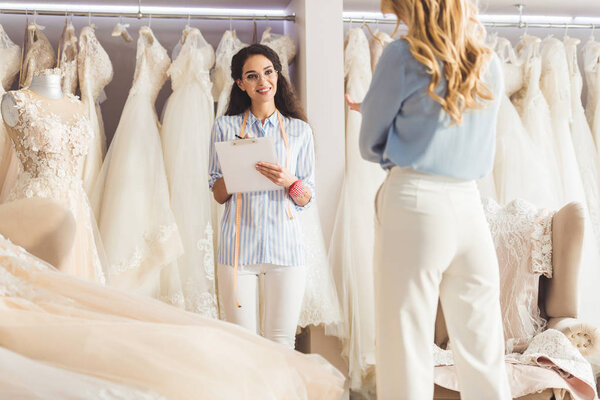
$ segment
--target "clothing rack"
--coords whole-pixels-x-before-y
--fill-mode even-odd
[[[215,14],[188,12],[163,12],[155,13],[151,11],[151,7],[145,8],[139,7],[137,11],[126,11],[122,12],[110,10],[110,7],[104,7],[108,11],[87,10],[83,7],[69,6],[68,10],[36,9],[28,9],[20,5],[21,8],[0,8],[0,14],[26,15],[24,14],[35,15],[65,16],[102,17],[134,18],[139,19],[145,18],[174,19],[218,20],[275,21],[295,21],[295,14],[285,15],[265,15],[264,10],[256,10],[256,14],[248,10],[243,10],[247,13],[235,13],[229,14],[223,13]]]
[[[588,29],[592,30],[596,29],[600,29],[600,24],[582,23],[546,23],[519,21],[521,22],[501,22],[487,21],[482,21],[483,26],[494,28],[518,28],[522,29],[533,28],[556,29]],[[344,17],[342,21],[350,23],[386,24],[391,24],[396,25],[397,21],[396,19],[386,18],[360,18]]]

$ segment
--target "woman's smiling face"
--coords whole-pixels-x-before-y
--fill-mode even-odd
[[[274,97],[276,93],[277,87],[278,74],[275,70],[271,61],[266,57],[262,55],[252,55],[245,62],[242,71],[242,79],[237,80],[237,84],[241,90],[246,92],[253,103],[274,102]]]

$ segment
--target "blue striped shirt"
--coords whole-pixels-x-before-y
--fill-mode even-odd
[[[282,187],[282,190],[247,193],[242,193],[239,265],[270,264],[289,266],[305,265],[306,258],[300,223],[295,214],[311,204],[312,200],[304,207],[297,206]],[[290,148],[289,171],[302,181],[311,191],[314,200],[314,152],[312,131],[309,125],[301,120],[282,117]],[[209,186],[212,190],[215,181],[223,177],[214,143],[235,140],[240,133],[244,114],[234,116],[222,116],[215,121],[212,132],[210,149]],[[222,217],[217,258],[218,263],[226,265],[234,265],[235,233],[236,195],[232,195],[225,204],[225,210]],[[286,166],[286,148],[282,137],[276,112],[262,123],[250,112],[245,132],[252,137],[273,137],[279,165]],[[287,213],[288,204],[294,218],[290,219]]]

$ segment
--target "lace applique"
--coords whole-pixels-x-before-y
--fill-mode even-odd
[[[103,89],[113,79],[113,67],[109,56],[99,42],[95,34],[93,27],[87,26],[82,29],[79,39],[78,70],[79,82],[81,90],[82,100],[89,104],[96,102]]]
[[[60,57],[60,69],[62,80],[62,89],[64,93],[73,94],[76,92],[78,84],[77,52],[77,38],[75,34],[75,29],[72,24],[68,24],[64,33],[64,41],[62,51]]]
[[[515,200],[504,207],[499,206],[496,202],[490,199],[483,199],[483,205],[494,242],[500,270],[500,299],[507,352],[524,350],[535,335],[543,331],[548,322],[540,316],[538,304],[540,274],[552,277],[552,223],[553,213],[541,210],[522,200]]]
[[[280,35],[271,33],[271,28],[269,26],[263,33],[260,43],[269,47],[275,51],[278,55],[282,66],[282,75],[289,80],[289,65],[292,61],[296,53],[296,46],[291,36],[289,35]]]
[[[167,72],[171,79],[173,92],[191,82],[198,82],[205,91],[205,92],[210,93],[213,85],[210,81],[209,71],[215,62],[215,53],[213,48],[203,37],[200,31],[196,28],[190,28],[185,37],[185,41],[177,57],[171,64]]]
[[[130,93],[133,94],[148,94],[153,104],[159,92],[167,79],[167,71],[170,65],[171,61],[166,50],[158,41],[149,27],[145,26],[140,28],[138,42],[136,57],[136,68],[134,76],[134,81]]]
[[[144,246],[137,246],[128,259],[120,262],[114,263],[111,268],[111,274],[118,274],[137,268],[141,263],[148,253],[150,249],[159,243],[166,243],[178,230],[177,224],[170,224],[168,225],[161,225],[151,232],[147,232],[144,236]]]

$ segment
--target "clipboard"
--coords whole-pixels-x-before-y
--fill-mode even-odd
[[[274,183],[256,170],[255,164],[260,161],[274,163],[278,163],[273,137],[261,137],[259,138],[249,138],[223,142],[216,142],[215,145],[223,176],[228,193],[244,193],[251,192],[280,190],[282,188]]]

